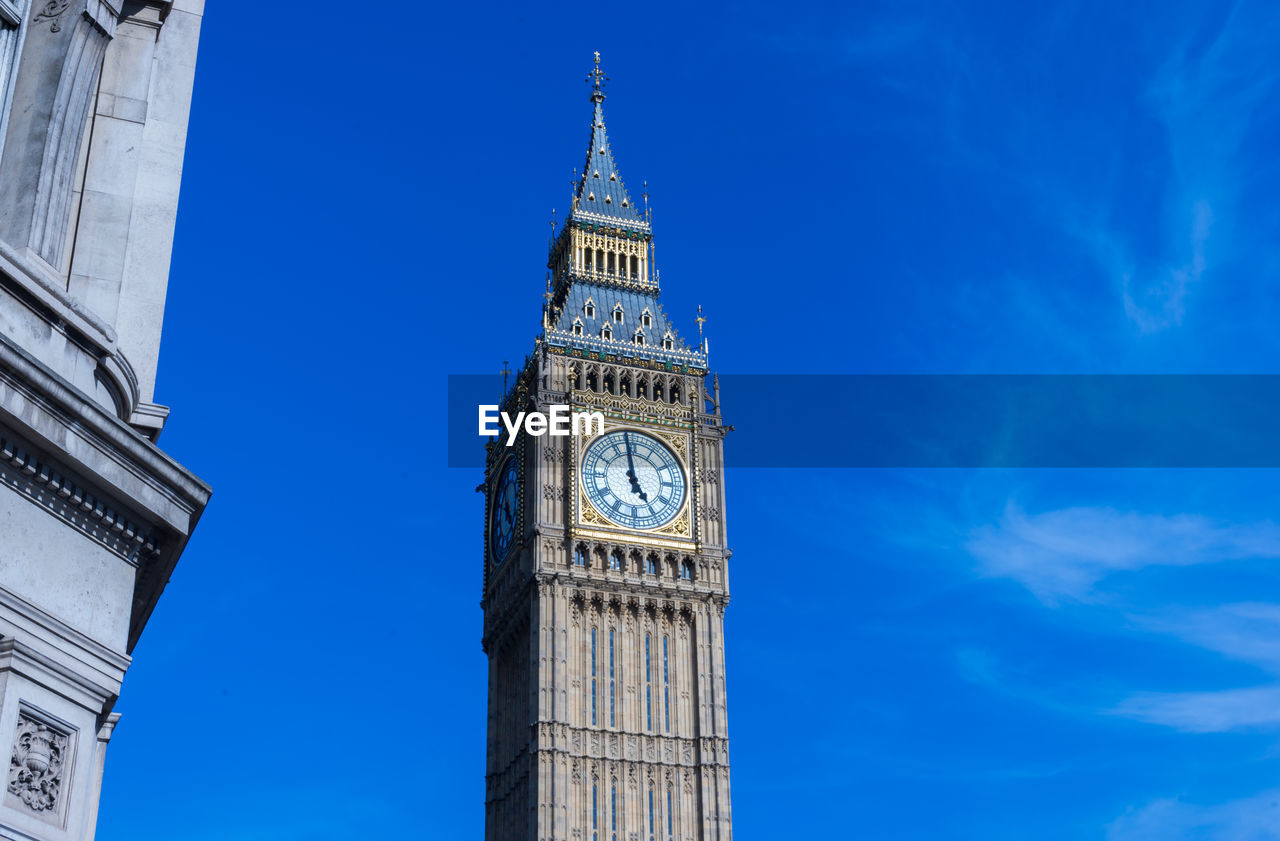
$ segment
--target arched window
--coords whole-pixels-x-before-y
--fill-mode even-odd
[[[650,553],[646,561],[646,566],[645,570],[646,574],[656,576],[660,574],[659,565],[659,560],[656,554]]]
[[[605,340],[612,340],[612,330],[608,325],[604,325],[601,330],[601,338]]]
[[[646,310],[642,315],[642,327],[648,328],[652,326],[652,315]]]
[[[606,373],[604,377],[604,391],[609,394],[613,394],[615,393],[613,373]]]
[[[594,312],[595,306],[593,301],[589,298],[584,306],[584,314],[586,318],[594,318]]]
[[[675,404],[680,403],[680,388],[678,384],[673,384],[671,388],[670,397],[670,403]]]
[[[662,343],[664,349],[669,350],[674,349],[674,340],[672,334],[669,332],[664,335]]]
[[[662,639],[662,667],[664,732],[671,733],[670,715],[670,684],[669,653],[669,642],[668,637],[664,635]]]
[[[587,373],[586,383],[588,390],[594,392],[598,392],[598,380],[596,372],[594,370]]]
[[[633,342],[638,345],[645,345],[645,336],[643,331],[637,331],[633,338]]]
[[[603,273],[605,269],[605,252],[601,249],[596,249],[596,256],[597,272]]]
[[[615,253],[611,250],[607,255],[607,272],[610,276],[615,274]]]
[[[594,251],[588,247],[584,252],[585,260],[585,271],[591,274],[594,270]]]
[[[654,679],[653,662],[652,642],[650,634],[646,633],[644,644],[644,666],[645,700],[646,731],[653,732],[653,697],[652,684]]]
[[[623,556],[621,550],[615,549],[610,554],[608,569],[613,570],[622,570]]]
[[[681,563],[680,570],[680,578],[684,580],[693,580],[694,576],[693,564],[690,561],[686,560]]]
[[[647,399],[649,395],[648,392],[648,383],[646,379],[640,378],[637,383],[637,392],[636,396]]]
[[[591,725],[596,726],[598,722],[598,711],[597,704],[598,700],[597,687],[597,629],[593,626],[590,631],[590,680],[589,689],[590,697]]]
[[[664,401],[664,386],[660,380],[655,382],[653,388],[653,399],[657,401]]]
[[[629,262],[630,266],[630,270],[629,274],[631,279],[638,279],[639,273],[639,262],[637,257],[633,255],[630,258]]]
[[[629,376],[624,375],[621,379],[620,383],[621,387],[621,394],[627,396],[631,396],[631,381]]]
[[[648,841],[656,841],[655,814],[655,794],[653,782],[650,781],[648,787],[647,813],[648,815]]]
[[[624,312],[620,304],[614,308],[613,313],[613,320],[618,323],[622,323],[624,319]]]
[[[575,548],[574,559],[574,565],[584,567],[587,565],[587,560],[588,556],[587,551],[584,545],[580,544]]]
[[[608,654],[609,670],[608,677],[609,699],[609,724],[611,728],[616,726],[616,667],[615,662],[616,658],[615,629],[609,628],[609,650]]]

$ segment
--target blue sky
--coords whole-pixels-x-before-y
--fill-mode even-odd
[[[1280,110],[1280,18],[1264,4],[818,4],[364,7],[320,1],[246,17],[210,3],[202,41],[157,396],[175,409],[160,443],[214,486],[214,499],[135,653],[107,766],[100,839],[466,838],[482,832],[485,662],[479,645],[482,508],[475,471],[444,467],[445,374],[494,372],[529,351],[538,326],[548,223],[585,151],[590,108],[582,79],[597,48],[612,79],[605,107],[615,154],[633,196],[649,180],[665,308],[687,334],[702,303],[716,369],[736,373],[1276,373]],[[1259,840],[1280,838],[1280,540],[1271,470],[736,470],[726,476],[734,560],[728,646],[737,838]]]

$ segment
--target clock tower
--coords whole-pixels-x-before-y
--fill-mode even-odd
[[[633,201],[620,176],[605,129],[603,77],[597,56],[589,79],[593,109],[589,145],[570,211],[551,239],[541,332],[503,401],[504,412],[549,412],[553,405],[605,415],[605,428],[565,437],[519,433],[510,447],[504,436],[487,445],[483,647],[489,660],[485,838],[496,841],[729,841],[731,826],[723,617],[729,598],[722,438],[718,391],[702,346],[687,344],[660,306],[650,216]]]

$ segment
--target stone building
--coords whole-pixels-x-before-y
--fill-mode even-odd
[[[723,619],[729,593],[723,461],[724,426],[702,343],[686,344],[660,305],[649,209],[637,206],[618,173],[603,119],[604,92],[597,53],[591,93],[593,115],[586,159],[571,210],[551,241],[542,331],[501,407],[506,411],[547,411],[556,404],[606,415],[605,431],[566,437],[519,435],[509,448],[504,437],[487,446],[483,645],[489,659],[486,837],[489,841],[729,841],[731,825]]]
[[[134,647],[209,497],[209,487],[155,446],[169,410],[154,400],[156,368],[203,0],[0,0],[0,742],[11,749],[7,785],[0,797],[0,839],[91,839],[94,835],[105,750],[119,715],[113,710]]]

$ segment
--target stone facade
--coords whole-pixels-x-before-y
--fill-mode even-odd
[[[722,442],[729,428],[721,421],[718,392],[701,348],[686,346],[659,307],[648,214],[633,205],[617,171],[604,130],[602,77],[593,73],[594,127],[574,207],[552,241],[542,333],[506,397],[504,411],[547,411],[555,404],[605,414],[607,431],[624,430],[642,445],[626,459],[661,450],[678,467],[682,498],[678,511],[642,529],[626,518],[647,506],[633,463],[618,493],[632,496],[612,510],[604,469],[587,476],[584,461],[600,434],[565,437],[519,435],[509,448],[503,438],[488,445],[483,644],[489,659],[488,755],[486,789],[486,839],[493,841],[726,841],[732,838],[723,621],[729,592]]]
[[[0,546],[0,740],[9,740],[10,766],[6,791],[0,799],[0,839],[92,839],[107,745],[119,716],[113,709],[135,645],[209,497],[210,488],[155,446],[169,410],[152,400],[203,0],[0,0]]]

